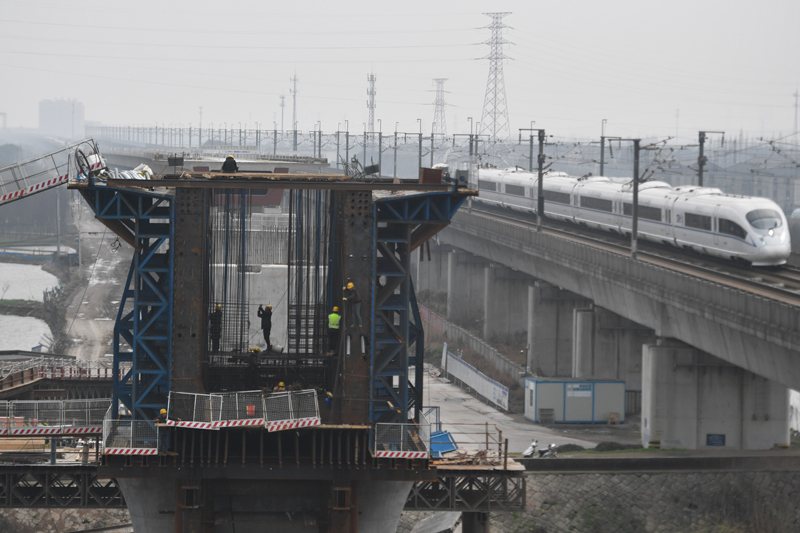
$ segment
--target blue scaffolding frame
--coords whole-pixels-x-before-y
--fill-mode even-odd
[[[370,340],[372,357],[370,364],[370,422],[406,422],[413,409],[413,419],[418,422],[423,402],[422,384],[424,356],[424,334],[410,272],[411,252],[446,226],[467,197],[449,192],[393,196],[376,200],[373,205],[373,239],[372,306],[373,318]],[[414,367],[414,381],[411,380],[410,367]],[[409,354],[409,348],[413,343],[415,350]]]
[[[98,218],[133,245],[135,250],[121,299],[113,334],[114,371],[112,414],[114,419],[119,418],[119,402],[128,408],[133,419],[152,420],[160,409],[166,407],[168,394],[171,387],[174,259],[171,243],[174,238],[174,207],[172,197],[143,191],[101,186],[92,186],[80,190]],[[122,340],[130,346],[130,351],[122,351]]]

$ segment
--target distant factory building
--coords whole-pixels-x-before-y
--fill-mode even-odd
[[[42,100],[39,104],[39,129],[41,133],[71,139],[82,139],[85,134],[84,105],[76,100],[59,100]]]

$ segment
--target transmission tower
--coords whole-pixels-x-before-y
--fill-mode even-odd
[[[491,39],[481,44],[488,44],[490,48],[490,54],[482,59],[489,59],[490,65],[480,129],[478,135],[488,132],[490,141],[502,140],[510,135],[510,130],[503,72],[503,60],[509,57],[503,53],[503,45],[511,43],[503,38],[503,30],[511,27],[503,24],[502,19],[512,13],[508,12],[501,12],[497,13],[483,13],[492,18],[491,24],[486,27],[492,31]]]
[[[297,81],[298,81],[296,74],[289,80],[293,82],[293,88],[289,90],[292,95],[293,103],[292,130],[297,130],[297,120],[296,109]]]
[[[436,96],[434,104],[435,108],[432,130],[433,135],[437,135],[446,136],[446,127],[444,91],[444,84],[448,79],[433,79],[436,84]]]
[[[375,95],[376,93],[375,88],[375,84],[376,78],[374,74],[370,73],[368,76],[369,87],[367,90],[368,99],[367,102],[367,106],[369,110],[369,115],[368,124],[370,132],[374,132],[374,125]]]

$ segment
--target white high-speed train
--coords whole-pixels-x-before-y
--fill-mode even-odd
[[[727,259],[745,261],[755,266],[781,265],[785,263],[791,252],[790,237],[786,218],[779,206],[769,199],[729,195],[716,188],[691,186],[673,187],[664,182],[653,181],[639,184],[638,236],[644,239]],[[576,178],[560,172],[547,172],[543,179],[545,214],[549,217],[621,234],[630,235],[632,222],[632,183],[603,177]],[[536,211],[538,178],[536,174],[518,169],[480,168],[478,172],[479,195],[474,201],[532,213]]]

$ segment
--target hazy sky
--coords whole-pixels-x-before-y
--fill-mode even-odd
[[[447,78],[447,132],[468,132],[468,118],[481,119],[488,69],[487,23],[486,11],[508,11],[506,37],[510,41],[504,70],[512,135],[533,121],[559,137],[599,137],[602,118],[608,119],[607,135],[672,135],[695,140],[698,129],[744,131],[752,135],[788,135],[794,127],[794,93],[800,85],[800,4],[797,0],[575,1],[422,1],[382,2],[357,0],[273,2],[257,1],[133,1],[3,0],[0,15],[0,64],[4,73],[0,89],[0,110],[8,113],[9,127],[36,127],[40,99],[76,98],[85,104],[86,119],[115,124],[197,124],[202,105],[204,127],[280,124],[279,94],[286,94],[285,127],[291,129],[290,77],[297,72],[297,128],[310,131],[319,120],[327,133],[348,119],[351,131],[362,131],[367,120],[367,75],[371,70],[377,77],[376,118],[382,119],[382,131],[418,131],[417,118],[429,133],[434,111],[434,78]]]

